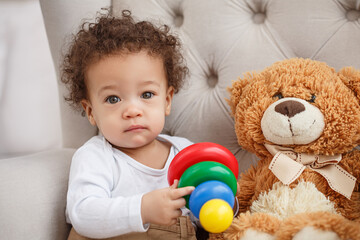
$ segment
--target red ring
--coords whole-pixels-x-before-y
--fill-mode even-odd
[[[197,163],[205,161],[212,161],[217,162],[223,164],[229,168],[233,173],[236,179],[238,178],[238,164],[237,160],[233,154],[226,148],[218,144],[209,142],[202,142],[200,143],[196,143],[185,148],[178,153],[174,158],[169,167],[167,179],[170,186],[172,185],[175,179],[179,180],[184,171],[191,166]]]

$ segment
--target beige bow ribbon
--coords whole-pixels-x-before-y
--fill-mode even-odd
[[[307,167],[321,174],[327,181],[330,187],[335,191],[350,199],[352,193],[357,179],[354,177],[337,164],[341,161],[341,154],[330,156],[301,153],[294,152],[293,149],[274,145],[265,144],[265,146],[270,153],[274,156],[269,166],[269,168],[274,174],[283,184],[288,185],[297,179],[305,169]]]

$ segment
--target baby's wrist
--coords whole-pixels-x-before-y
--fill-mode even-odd
[[[142,196],[141,203],[141,216],[142,222],[144,225],[149,223],[149,221],[147,215],[147,208],[148,210],[147,203],[148,200],[147,195],[149,194],[145,194]]]

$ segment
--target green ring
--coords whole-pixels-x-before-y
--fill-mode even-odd
[[[196,187],[200,184],[206,181],[213,180],[217,180],[222,182],[229,186],[235,197],[237,190],[237,182],[236,178],[232,172],[228,167],[223,164],[217,162],[209,161],[204,161],[193,165],[186,170],[182,175],[179,181],[178,187],[181,188],[181,187],[192,186]],[[188,204],[190,195],[184,196],[186,203],[186,207],[189,208]]]

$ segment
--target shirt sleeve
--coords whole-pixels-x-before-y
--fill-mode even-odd
[[[148,225],[143,225],[141,217],[141,203],[143,194],[140,194],[128,197],[111,197],[111,191],[114,187],[114,182],[112,168],[113,156],[108,154],[100,148],[81,147],[74,155],[71,166],[67,199],[67,216],[69,221],[77,232],[81,235],[92,238],[106,238],[121,235],[132,232],[144,232],[148,230]]]

